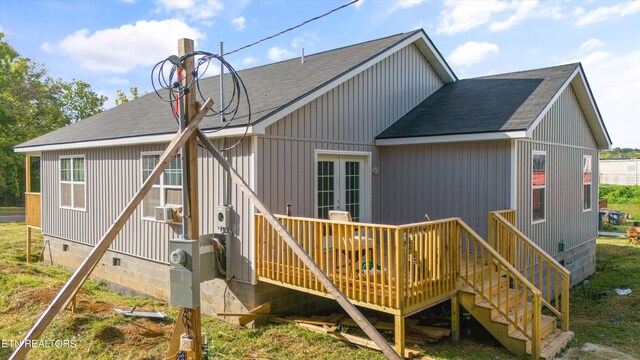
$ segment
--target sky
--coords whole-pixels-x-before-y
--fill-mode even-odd
[[[355,4],[275,38],[226,57],[236,69],[243,69],[299,56],[302,48],[309,54],[422,28],[432,40],[459,78],[465,78],[581,62],[614,146],[640,148],[640,118],[637,105],[640,101],[640,1],[597,1],[581,0],[511,1],[361,0]],[[113,107],[116,91],[136,86],[142,92],[152,91],[150,75],[154,64],[177,52],[177,39],[185,37],[194,39],[196,49],[219,53],[221,41],[226,52],[284,30],[351,1],[271,0],[61,0],[0,0],[0,32],[5,33],[5,40],[23,56],[33,59],[46,67],[52,76],[67,81],[78,79],[89,83],[94,91],[109,97],[106,108]],[[217,66],[208,73],[216,75]]]

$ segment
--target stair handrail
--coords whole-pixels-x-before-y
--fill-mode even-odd
[[[540,302],[561,320],[561,327],[562,331],[569,331],[569,306],[570,272],[555,259],[546,252],[524,234],[513,224],[504,217],[502,215],[500,211],[493,211],[489,213],[488,231],[489,239],[495,248],[500,254],[500,249],[510,249],[515,253],[515,249],[510,246],[500,246],[493,219],[509,231],[508,238],[515,240],[518,238],[537,255],[541,259],[540,263],[539,275],[540,285],[545,286],[542,276],[543,272],[543,263],[547,262],[547,278],[550,277],[550,268],[553,268],[556,274],[560,276],[562,280],[561,289],[556,288],[554,294],[555,306],[550,303],[551,297],[551,283],[550,278],[546,282],[548,300],[543,296]],[[536,264],[516,264],[517,257],[502,253],[500,255],[508,260],[515,267],[524,269],[527,273],[523,276],[528,277],[529,273],[528,269],[532,268],[531,275],[534,283],[536,274],[535,269]],[[560,307],[558,310],[559,294],[560,289]],[[528,250],[525,250],[525,254],[529,254]],[[529,259],[526,255],[522,259]],[[519,268],[518,272],[523,272]]]
[[[490,282],[488,295],[484,288],[484,274],[482,274],[482,280],[480,289],[475,282],[469,279],[468,274],[463,274],[462,269],[459,276],[469,285],[495,310],[499,313],[504,316],[508,323],[520,331],[525,337],[531,341],[532,359],[539,359],[541,352],[541,300],[542,292],[538,289],[504,258],[490,245],[484,240],[470,227],[463,220],[458,220],[458,225],[482,247],[483,252],[481,252],[483,266],[480,270],[484,273],[484,251],[491,255],[491,266],[489,266],[490,276],[489,275]],[[522,327],[517,320],[517,306],[516,310],[515,321],[509,315],[509,297],[507,292],[505,307],[506,311],[502,310],[499,293],[497,299],[497,304],[493,301],[492,288],[493,269],[496,264],[508,272],[507,280],[513,279],[515,289],[520,285],[530,293],[532,298],[532,319],[531,334],[528,333],[526,323],[526,313],[524,317],[524,324]],[[457,236],[460,247],[462,244],[462,235]],[[517,305],[518,301],[518,296],[516,291],[516,296],[514,301]],[[467,270],[470,264],[467,260]],[[526,304],[526,295],[524,300]],[[474,281],[476,277],[474,274]]]

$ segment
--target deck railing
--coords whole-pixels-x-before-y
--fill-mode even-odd
[[[37,228],[41,228],[41,198],[40,193],[28,192],[25,195],[25,221],[26,225]]]
[[[531,343],[532,358],[537,360],[540,356],[541,346],[541,292],[492,247],[467,225],[463,221],[458,221],[458,229],[461,246],[465,249],[459,262],[465,263],[464,270],[461,274],[461,278],[496,311],[525,336]]]
[[[490,212],[488,216],[488,238],[494,249],[525,277],[529,281],[542,291],[542,304],[554,313],[561,322],[562,331],[569,331],[569,302],[570,272],[561,265],[525,235],[516,228],[511,221],[503,216],[501,212]]]

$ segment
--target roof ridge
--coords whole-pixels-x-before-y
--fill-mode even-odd
[[[305,58],[313,57],[322,54],[353,47],[359,46],[370,43],[383,40],[397,36],[402,35],[406,35],[405,38],[413,35],[422,30],[420,29],[409,32],[404,32],[369,40],[363,41],[358,43],[330,49],[325,50],[315,53],[305,54]],[[237,71],[240,73],[244,71],[252,70],[267,66],[271,66],[277,64],[279,64],[291,61],[296,61],[300,57],[296,55],[296,57],[289,59],[264,64],[253,67],[243,69]],[[217,78],[219,75],[209,77],[212,78]]]
[[[495,74],[490,75],[486,75],[462,79],[460,80],[468,80],[477,79],[490,78],[500,76],[516,74],[536,71],[553,69],[572,66],[575,68],[579,67],[582,64],[579,62],[571,63],[553,66],[544,67],[525,70],[521,70],[510,72]]]

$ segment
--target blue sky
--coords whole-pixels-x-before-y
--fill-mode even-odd
[[[530,69],[581,61],[615,146],[640,148],[640,120],[637,105],[640,101],[640,1],[428,1],[416,0],[386,1],[363,0],[318,21],[228,57],[237,70],[298,56],[302,47],[308,54],[421,28],[425,30],[460,78]],[[177,51],[177,38],[188,37],[196,40],[196,49],[218,53],[220,40],[228,51],[275,33],[348,2],[341,1],[157,0],[153,1],[133,0],[57,1],[0,0],[0,31],[4,32],[7,40],[22,55],[43,63],[53,76],[66,80],[79,79],[89,82],[94,90],[109,97],[107,107],[112,107],[116,90],[136,86],[142,91],[151,91],[150,72],[153,64]]]

